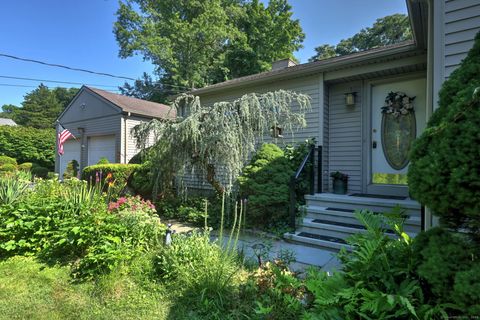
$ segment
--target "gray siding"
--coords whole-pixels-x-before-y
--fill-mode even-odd
[[[82,145],[82,149],[80,163],[81,170],[87,165],[88,159],[88,137],[107,135],[115,135],[116,162],[120,162],[121,130],[121,119],[122,117],[120,109],[116,107],[99,97],[83,89],[72,102],[64,113],[59,119],[60,123],[67,129],[74,134],[76,138],[80,140]],[[55,171],[59,173],[59,157],[57,153],[56,160]],[[78,128],[83,128],[84,131],[83,136]]]
[[[124,116],[122,126],[122,135],[124,138],[124,144],[122,144],[121,159],[121,163],[128,163],[133,156],[137,154],[140,150],[136,146],[136,142],[132,134],[131,135],[131,130],[137,125],[142,123],[150,121],[152,119],[135,116]],[[150,140],[147,146],[152,146],[154,142],[154,138],[152,134],[149,140]]]
[[[329,174],[335,171],[340,171],[349,175],[348,192],[362,192],[362,127],[361,123],[362,115],[362,86],[361,82],[351,82],[349,83],[334,85],[329,88],[329,97],[328,124],[329,128],[328,147],[328,175],[327,179],[329,188],[331,190],[331,181]],[[355,107],[347,107],[345,104],[344,93],[353,91],[357,92]]]
[[[322,182],[323,191],[328,191],[329,189],[329,142],[330,131],[329,116],[329,87],[325,85],[324,94],[324,103],[323,134],[324,132],[323,139],[323,149],[322,174],[323,184]]]
[[[444,46],[444,75],[446,79],[458,66],[462,60],[466,57],[467,53],[473,45],[473,40],[477,32],[480,32],[480,1],[476,0],[445,0],[444,25],[444,31],[445,35]]]

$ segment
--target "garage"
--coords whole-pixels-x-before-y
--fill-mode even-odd
[[[107,158],[110,163],[116,163],[116,146],[115,135],[106,135],[104,136],[93,136],[88,138],[88,165],[92,165],[97,164],[99,160],[103,157]]]
[[[63,144],[64,149],[64,153],[60,158],[60,177],[63,177],[63,173],[64,173],[68,163],[73,160],[76,160],[79,164],[80,162],[81,152],[80,143],[75,140],[71,139],[67,141]]]

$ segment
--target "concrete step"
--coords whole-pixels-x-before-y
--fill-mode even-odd
[[[419,203],[413,200],[408,199],[404,200],[387,199],[369,198],[353,196],[322,193],[323,194],[307,195],[305,197],[308,206],[330,207],[346,209],[361,210],[365,209],[377,212],[382,212],[386,213],[391,212],[394,207],[398,205],[403,209],[407,215],[417,215],[421,211],[421,207]]]
[[[349,223],[347,224],[362,225],[355,216],[355,210],[351,209],[347,209],[331,207],[327,207],[312,205],[308,205],[306,208],[307,213],[305,217],[313,219],[320,219],[334,222]],[[405,228],[409,227],[413,231],[420,228],[421,221],[419,212],[415,213],[417,214],[413,214],[408,217],[405,222]]]
[[[319,248],[323,248],[334,251],[337,251],[344,247],[348,250],[351,250],[351,246],[341,241],[341,239],[328,239],[328,237],[318,237],[317,235],[305,236],[305,234],[302,235],[302,232],[295,232],[294,234],[290,233],[284,233],[284,239],[290,242],[307,246],[311,246]],[[333,242],[332,240],[337,240]]]
[[[359,225],[353,225],[348,223],[340,222],[332,222],[321,220],[306,218],[305,217],[296,230],[301,233],[302,232],[341,239],[345,239],[356,233],[364,233],[368,231],[363,226]],[[397,235],[391,230],[386,229],[386,235],[393,237],[397,237]],[[412,237],[418,233],[413,230],[406,230],[404,231]]]

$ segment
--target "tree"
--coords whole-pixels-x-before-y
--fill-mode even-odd
[[[434,213],[440,217],[441,223],[452,228],[464,228],[470,231],[476,240],[480,243],[480,102],[480,32],[476,37],[474,45],[458,69],[454,71],[444,83],[439,93],[439,108],[433,113],[425,131],[415,142],[411,154],[411,162],[408,173],[408,183],[412,194],[418,201],[432,209]]]
[[[187,106],[191,113],[181,121],[163,121],[153,120],[135,127],[133,131],[139,148],[144,149],[152,134],[155,136],[155,144],[148,153],[155,185],[155,191],[168,189],[170,183],[175,175],[180,177],[190,168],[205,175],[207,180],[219,194],[230,191],[251,153],[255,151],[258,139],[264,136],[275,125],[280,125],[288,132],[292,132],[296,129],[307,126],[304,113],[310,106],[309,96],[282,90],[263,94],[247,94],[238,99],[231,102],[218,102],[211,106],[206,107],[201,105],[199,97],[183,95],[175,101],[174,107]],[[294,103],[299,106],[300,112],[293,112],[291,107]]]
[[[286,0],[271,0],[267,8],[258,0],[247,2],[243,0],[166,0],[162,1],[148,0],[126,0],[120,4],[114,29],[117,41],[120,47],[119,57],[126,58],[135,54],[140,54],[155,65],[159,83],[154,86],[165,92],[164,96],[191,88],[196,88],[244,75],[267,70],[273,61],[282,58],[293,57],[293,52],[301,47],[304,36],[298,21],[291,19],[291,9]],[[142,90],[149,87],[147,79],[142,79],[146,86],[136,84],[133,92],[131,86],[123,88],[132,94],[142,94]],[[133,9],[134,4],[138,6],[138,11]]]
[[[78,91],[76,88],[60,88],[50,89],[41,83],[39,87],[26,94],[22,103],[22,107],[18,107],[13,105],[3,105],[3,114],[14,120],[17,124],[37,128],[53,128],[55,120],[71,101]]]
[[[325,44],[315,48],[316,54],[309,61],[319,60],[366,50],[377,47],[389,45],[412,39],[412,35],[409,22],[408,16],[403,14],[396,14],[377,19],[373,26],[363,29],[352,37],[347,39],[343,39],[335,46]]]

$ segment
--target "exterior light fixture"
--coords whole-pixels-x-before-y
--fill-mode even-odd
[[[277,126],[273,126],[271,127],[272,133],[272,137],[275,138],[281,138],[285,137],[283,135],[283,131],[281,127]]]
[[[355,106],[355,102],[356,92],[348,92],[350,93],[345,93],[345,104],[347,107],[351,107]]]

